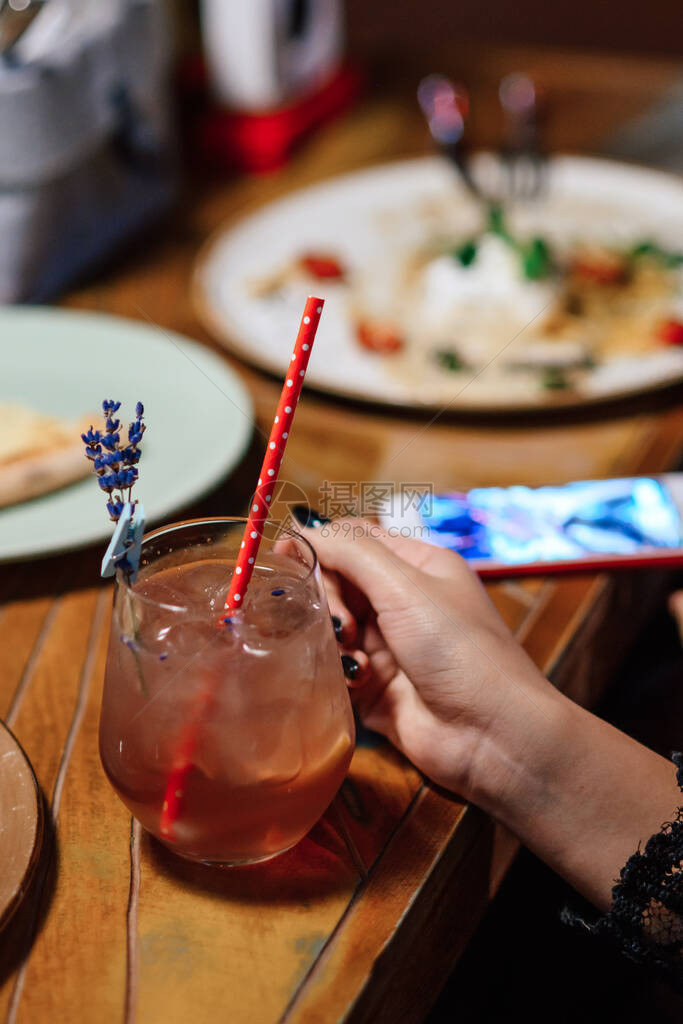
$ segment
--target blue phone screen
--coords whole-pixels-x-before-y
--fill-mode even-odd
[[[512,565],[580,559],[592,555],[630,555],[646,548],[674,549],[683,546],[680,516],[672,498],[661,482],[651,478],[628,478],[596,481],[575,482],[563,486],[492,488],[479,488],[466,493],[453,493],[426,497],[421,508],[421,519],[430,528],[430,541],[456,551],[466,558]]]

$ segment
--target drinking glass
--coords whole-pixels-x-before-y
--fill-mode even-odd
[[[225,624],[223,607],[246,522],[238,517],[183,522],[156,530],[144,538],[138,576],[134,585],[118,570],[100,722],[100,753],[105,772],[122,801],[147,830],[183,857],[210,863],[241,864],[266,860],[294,846],[321,816],[333,798],[349,767],[355,737],[351,708],[315,552],[305,538],[278,523],[268,522],[243,605]],[[193,738],[172,827],[164,828],[164,801],[188,732]]]

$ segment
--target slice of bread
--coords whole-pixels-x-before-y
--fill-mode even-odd
[[[86,476],[91,470],[91,463],[86,459],[80,433],[86,430],[95,417],[77,423],[39,413],[19,403],[0,402],[0,509],[58,489]]]

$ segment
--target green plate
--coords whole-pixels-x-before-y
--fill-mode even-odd
[[[104,397],[123,401],[119,415],[126,425],[133,416],[136,401],[143,401],[148,429],[144,437],[136,495],[144,503],[148,523],[159,522],[204,494],[235,468],[248,446],[253,428],[252,400],[240,380],[222,360],[211,351],[172,332],[116,317],[44,307],[5,307],[0,309],[0,401],[17,401],[43,412],[76,420],[98,411]],[[112,530],[104,505],[105,499],[92,476],[40,498],[0,509],[0,561],[23,559],[66,551],[108,539]],[[237,510],[228,508],[219,511],[229,514]]]

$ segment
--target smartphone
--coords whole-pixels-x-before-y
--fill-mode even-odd
[[[582,570],[664,566],[683,566],[683,472],[658,476],[579,481],[557,486],[528,487],[524,486],[478,488],[465,492],[413,495],[405,507],[398,508],[400,495],[395,495],[380,517],[383,527],[404,536],[413,536],[460,553],[483,578]]]

